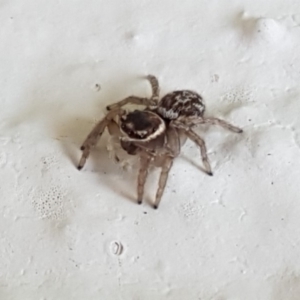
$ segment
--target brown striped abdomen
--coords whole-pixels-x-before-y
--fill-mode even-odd
[[[158,105],[156,110],[159,115],[165,119],[172,120],[182,116],[187,116],[185,117],[193,116],[197,116],[202,117],[204,113],[205,109],[205,104],[204,106],[203,100],[201,96],[195,92],[187,90],[183,90],[181,91],[176,91],[169,93],[162,98]]]

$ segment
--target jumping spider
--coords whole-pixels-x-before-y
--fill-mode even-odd
[[[159,180],[158,188],[153,206],[156,210],[159,204],[165,188],[169,172],[174,160],[180,153],[181,148],[187,137],[199,146],[204,167],[207,174],[212,176],[211,167],[207,156],[205,142],[199,135],[194,132],[192,128],[200,124],[206,124],[219,125],[226,129],[236,133],[242,133],[242,129],[234,126],[223,120],[216,118],[208,118],[204,117],[205,107],[202,97],[195,92],[187,90],[175,91],[167,94],[159,102],[159,84],[157,78],[152,75],[148,75],[147,78],[151,85],[153,95],[149,98],[144,98],[133,96],[128,97],[118,102],[107,107],[108,113],[93,129],[87,137],[81,147],[83,153],[78,166],[79,170],[83,168],[92,148],[96,145],[106,127],[111,135],[119,137],[121,146],[129,155],[139,155],[140,159],[140,167],[138,176],[137,191],[137,200],[138,204],[142,203],[146,179],[150,162],[162,168]],[[144,110],[136,110],[129,112],[121,107],[127,104],[135,104],[147,106]]]

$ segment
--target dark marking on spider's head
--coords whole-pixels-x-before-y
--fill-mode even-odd
[[[142,111],[136,110],[121,117],[120,121],[121,128],[124,133],[131,139],[140,140],[151,139],[157,136],[164,131],[165,127],[164,121],[156,114],[149,111]]]

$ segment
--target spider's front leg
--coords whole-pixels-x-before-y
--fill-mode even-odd
[[[114,118],[118,115],[120,116],[126,113],[124,112],[126,111],[119,109],[110,112],[101,120],[98,122],[89,134],[83,143],[80,149],[81,149],[83,153],[78,165],[78,169],[81,170],[85,164],[88,157],[92,148],[96,145],[104,131],[106,127],[108,127],[113,121],[114,123]]]
[[[132,104],[143,105],[148,106],[149,104],[150,99],[146,98],[143,98],[134,96],[130,96],[120,101],[110,105],[106,107],[109,111],[117,109],[119,109],[127,104]]]
[[[138,198],[137,203],[140,204],[142,203],[144,192],[144,188],[146,180],[148,174],[148,170],[150,162],[152,157],[146,151],[142,151],[140,155],[140,167],[138,177],[138,183],[137,190]]]
[[[134,96],[130,96],[122,100],[111,105],[107,106],[107,110],[111,110],[115,109],[120,108],[127,104],[132,104],[143,105],[148,107],[151,106],[155,106],[158,104],[159,96],[159,85],[158,81],[156,77],[152,75],[148,75],[146,78],[149,80],[152,90],[152,96],[149,98],[138,97]]]
[[[166,155],[162,168],[159,180],[158,188],[153,206],[154,209],[157,209],[161,200],[162,196],[164,192],[168,177],[171,166],[172,168],[174,158],[168,155]]]
[[[138,178],[138,185],[137,189],[138,195],[138,204],[141,204],[143,199],[144,189],[145,184],[148,173],[149,166],[152,158],[154,161],[158,159],[159,163],[159,167],[161,167],[161,171],[157,190],[155,200],[153,206],[154,209],[157,209],[163,195],[167,181],[169,172],[173,164],[174,155],[167,151],[162,154],[158,152],[154,151],[155,152],[150,152],[146,150],[142,150],[140,153],[140,168]]]
[[[157,105],[159,100],[159,95],[160,91],[158,79],[153,75],[148,75],[147,78],[149,81],[152,89],[152,93],[151,100],[152,100],[156,103],[154,104]]]
[[[143,199],[144,189],[150,163],[153,159],[154,166],[161,167],[161,172],[157,191],[155,200],[153,206],[154,209],[157,209],[161,200],[162,196],[164,192],[169,172],[172,166],[174,158],[178,156],[180,152],[180,141],[178,132],[176,128],[168,127],[166,134],[162,136],[163,139],[158,138],[158,139],[148,143],[140,142],[134,142],[133,144],[139,149],[140,157],[140,168],[138,178],[138,184],[137,188],[138,198],[138,204],[141,204]],[[166,137],[166,142],[164,141]]]
[[[158,187],[155,200],[153,206],[154,209],[157,209],[159,205],[165,189],[168,178],[169,173],[171,168],[173,164],[174,158],[180,154],[181,143],[180,145],[180,135],[177,129],[169,125],[166,132],[166,142],[163,148],[158,151],[155,160],[159,161],[161,168],[161,172],[159,180]]]

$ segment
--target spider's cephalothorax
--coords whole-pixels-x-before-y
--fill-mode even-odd
[[[140,159],[140,166],[137,189],[138,198],[137,202],[140,204],[143,198],[144,188],[149,166],[151,161],[162,168],[157,192],[153,207],[157,209],[165,188],[169,172],[175,158],[179,155],[181,147],[185,139],[189,138],[199,146],[203,164],[207,174],[212,175],[210,164],[207,156],[205,142],[197,133],[193,131],[193,127],[200,124],[208,124],[217,125],[236,133],[241,133],[242,129],[238,128],[223,120],[212,117],[204,117],[205,107],[202,97],[195,92],[187,90],[175,91],[167,94],[159,102],[159,86],[158,81],[154,75],[147,76],[152,88],[152,96],[149,98],[144,98],[133,96],[128,97],[118,102],[107,107],[109,112],[94,128],[90,133],[84,142],[81,148],[83,153],[77,169],[81,169],[84,165],[92,147],[96,145],[104,130],[107,127],[110,134],[119,137],[121,146],[129,155],[139,155]],[[146,106],[145,110],[136,110],[132,112],[128,112],[121,107],[129,103],[134,104],[140,104]]]
[[[122,115],[119,122],[120,130],[121,134],[120,141],[121,146],[128,154],[133,155],[137,154],[138,150],[142,148],[148,151],[148,153],[152,152],[159,147],[163,147],[165,138],[166,125],[163,119],[153,112],[144,110],[144,111],[135,110],[135,111]]]
[[[146,141],[153,140],[158,136],[165,131],[166,127],[165,122],[156,114],[152,112],[148,111],[142,111],[136,110],[125,114],[121,116],[120,125],[121,131],[127,135],[131,140],[142,141],[140,140]]]

